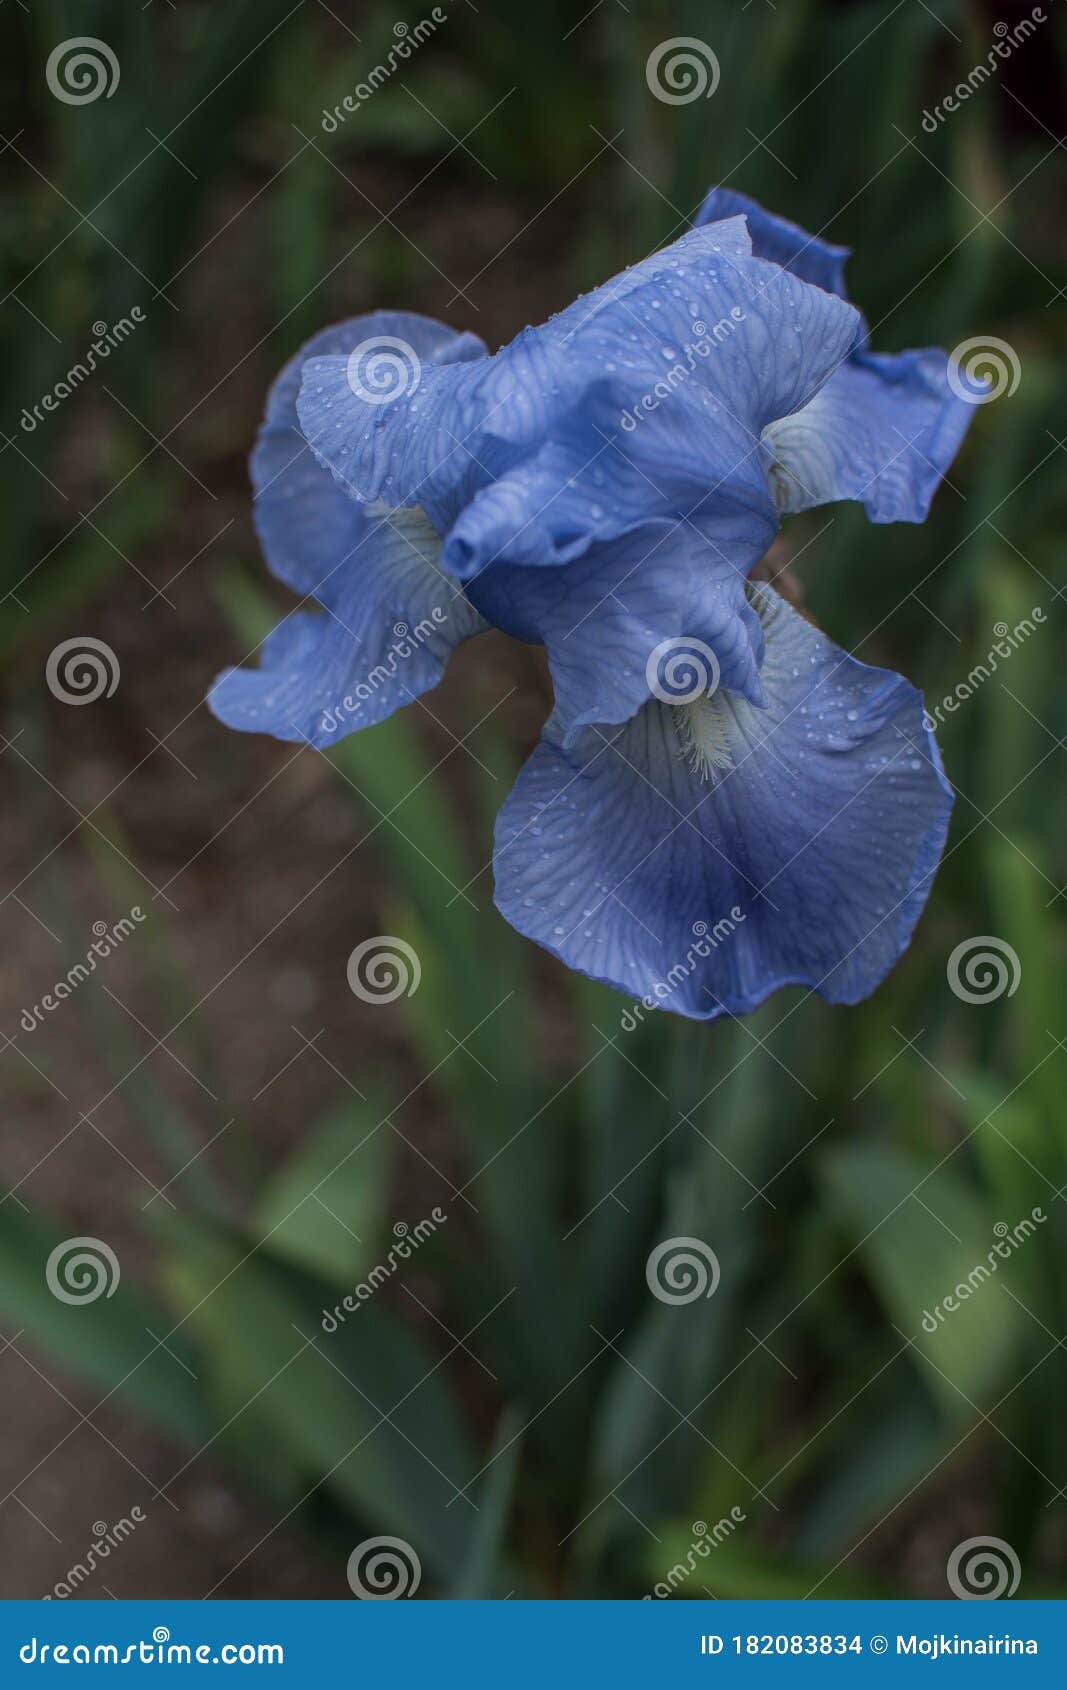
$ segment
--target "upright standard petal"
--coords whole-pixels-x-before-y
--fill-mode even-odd
[[[439,530],[463,523],[445,552],[445,563],[464,579],[492,561],[532,562],[532,519],[541,514],[535,549],[554,544],[553,562],[577,556],[573,502],[557,502],[552,494],[584,482],[590,453],[576,460],[561,450],[561,436],[582,413],[590,394],[608,381],[619,390],[614,437],[640,477],[647,435],[623,419],[630,406],[641,415],[680,361],[684,378],[665,400],[693,433],[700,474],[681,496],[696,503],[727,468],[756,443],[765,424],[806,404],[852,344],[858,319],[852,306],[746,255],[733,223],[693,232],[536,330],[527,330],[492,359],[451,369],[427,371],[417,389],[389,404],[373,407],[352,392],[343,360],[333,356],[309,361],[298,402],[303,430],[321,460],[362,497],[380,497],[392,505],[422,504]],[[477,515],[464,509],[487,488]],[[587,542],[605,536],[594,527]]]
[[[824,290],[847,297],[843,270],[852,250],[807,234],[799,225],[767,211],[754,200],[738,191],[722,187],[712,187],[693,222],[696,228],[741,216],[747,221],[754,256],[775,263]]]
[[[790,513],[840,499],[862,502],[872,522],[923,521],[968,428],[974,406],[949,385],[947,354],[933,347],[894,355],[876,354],[866,351],[866,327],[861,321],[848,358],[804,408],[769,424],[765,434],[769,471],[780,510]],[[696,220],[696,226],[718,225],[718,220],[743,215],[748,222],[754,253],[833,293],[847,298],[843,269],[851,250],[821,240],[731,189],[712,188]]]
[[[693,362],[687,354],[655,387],[649,385],[650,406],[632,408],[634,393],[613,375],[592,383],[573,412],[558,420],[543,447],[474,495],[444,539],[443,563],[459,579],[470,582],[499,562],[538,569],[570,563],[652,521],[686,519],[721,556],[730,546],[734,571],[743,577],[764,554],[775,536],[779,519],[766,474],[766,453],[758,434],[742,425],[713,395],[683,392],[685,381],[693,379]]]
[[[905,947],[924,903],[944,842],[952,799],[918,693],[899,676],[862,665],[841,651],[769,590],[760,590],[768,647],[762,673],[769,708],[760,711],[722,692],[680,711],[654,701],[621,729],[586,729],[567,750],[552,721],[497,818],[496,901],[509,922],[572,966],[636,998],[698,1019],[750,1011],[779,986],[805,984],[831,1001],[855,1002],[873,990]]]

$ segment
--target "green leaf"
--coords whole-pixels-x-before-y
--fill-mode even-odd
[[[916,1155],[874,1145],[838,1150],[823,1159],[822,1169],[829,1205],[854,1242],[873,1287],[903,1341],[912,1341],[923,1362],[921,1375],[950,1420],[968,1419],[993,1392],[1004,1375],[1020,1335],[1020,1311],[994,1281],[1005,1266],[996,1252],[995,1216],[989,1215],[980,1196],[948,1167],[926,1166]]]
[[[256,1243],[183,1221],[171,1224],[173,1239],[167,1263],[167,1284],[184,1321],[200,1340],[219,1409],[219,1436],[250,1472],[269,1470],[280,1445],[283,1460],[304,1471],[306,1497],[325,1484],[362,1524],[410,1540],[434,1578],[446,1583],[466,1554],[476,1511],[470,1502],[456,1494],[475,1478],[478,1463],[466,1442],[434,1358],[376,1300],[363,1305],[333,1334],[322,1329],[322,1315],[334,1301],[331,1288],[275,1261]]]
[[[878,1366],[867,1352],[861,1376],[851,1383],[843,1367],[832,1374],[827,1407],[812,1408],[818,1425],[826,1428],[801,1444],[797,1459],[786,1469],[803,1511],[790,1540],[793,1553],[803,1561],[837,1560],[880,1524],[898,1503],[950,1458],[960,1436],[954,1423],[950,1428],[915,1371],[901,1372],[908,1365],[905,1358]],[[842,1390],[849,1391],[844,1411],[836,1406]],[[963,1444],[959,1458],[966,1460],[970,1445]]]
[[[121,1256],[116,1289],[84,1303],[70,1304],[52,1292],[48,1282],[50,1256],[71,1237],[10,1200],[0,1207],[0,1305],[6,1321],[22,1329],[66,1369],[97,1384],[108,1396],[118,1392],[164,1430],[186,1440],[202,1441],[210,1433],[210,1419],[197,1377],[201,1365],[185,1334],[175,1330],[166,1311],[123,1278]],[[63,1274],[62,1262],[71,1256],[68,1250],[51,1270],[59,1285],[72,1294],[81,1286],[95,1285],[88,1268],[75,1279]],[[94,1239],[85,1250],[101,1263],[101,1286],[111,1282],[114,1276],[103,1249],[93,1249]]]
[[[376,1255],[383,1229],[389,1172],[390,1129],[382,1124],[384,1112],[376,1103],[355,1098],[338,1106],[273,1176],[259,1195],[251,1223],[256,1235],[268,1240],[273,1255],[292,1261],[336,1285],[350,1289]]]
[[[516,1408],[510,1408],[502,1415],[483,1483],[477,1492],[478,1522],[472,1533],[468,1553],[450,1593],[452,1599],[481,1600],[508,1596],[509,1592],[501,1588],[507,1528],[514,1495],[522,1444],[521,1436],[522,1420]]]

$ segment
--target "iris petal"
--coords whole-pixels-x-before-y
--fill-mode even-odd
[[[778,530],[778,515],[767,480],[766,451],[757,433],[743,427],[713,400],[684,395],[682,381],[635,414],[626,407],[627,393],[615,379],[592,383],[579,408],[560,421],[540,450],[475,495],[445,538],[442,562],[460,579],[469,581],[497,562],[538,567],[571,563],[593,547],[621,539],[649,521],[686,519],[721,557],[730,549],[734,570],[744,577],[765,553]]]
[[[693,438],[690,460],[701,461],[699,474],[681,493],[691,504],[704,499],[708,488],[752,448],[766,424],[806,404],[854,341],[858,316],[848,304],[744,253],[736,225],[727,222],[690,234],[537,329],[527,329],[491,360],[425,372],[418,388],[392,403],[373,406],[352,392],[343,357],[313,358],[306,368],[298,405],[303,429],[321,461],[362,498],[383,498],[393,506],[421,503],[441,532],[457,523],[455,543],[446,545],[445,563],[463,577],[493,561],[531,562],[532,532],[556,546],[556,562],[576,555],[572,507],[553,511],[553,491],[580,484],[594,504],[585,475],[598,441],[577,456],[560,446],[577,447],[589,398],[601,396],[607,379],[618,394],[610,438],[647,483],[650,504],[661,505],[653,464],[642,461],[652,447],[652,432],[623,422],[623,406],[644,409],[681,359],[684,378],[663,401]],[[494,482],[477,513],[464,508]]]
[[[259,669],[227,669],[210,690],[211,711],[230,727],[323,747],[382,720],[436,686],[455,647],[485,627],[485,621],[438,565],[440,540],[420,510],[381,510],[373,505],[362,518],[366,529],[331,586],[326,613],[293,612],[265,640]]]
[[[420,382],[388,403],[373,404],[348,381],[347,360],[328,355],[312,360],[306,369],[298,404],[302,426],[321,461],[331,469],[343,486],[365,499],[380,498],[393,507],[421,503],[443,530],[476,490],[542,440],[551,417],[562,413],[589,382],[588,363],[565,356],[576,336],[586,337],[606,305],[622,307],[629,296],[669,265],[687,279],[700,262],[739,262],[750,253],[751,244],[743,218],[720,223],[714,231],[690,231],[665,252],[655,254],[578,299],[539,328],[526,327],[501,352],[470,367],[422,370]]]
[[[416,314],[378,312],[333,326],[315,337],[285,366],[273,386],[251,463],[257,531],[271,572],[298,593],[315,598],[329,614],[297,612],[284,619],[264,643],[259,670],[231,669],[218,678],[209,698],[212,709],[228,726],[322,746],[383,718],[439,681],[451,649],[485,623],[438,568],[439,539],[421,514],[373,511],[355,501],[316,460],[299,428],[295,403],[306,358],[330,353],[346,359],[356,348],[403,340],[425,364],[484,355],[483,343]]]
[[[213,712],[228,726],[325,748],[350,733],[378,722],[439,683],[453,648],[487,626],[459,588],[438,567],[439,539],[420,511],[387,512],[370,506],[363,535],[332,585],[326,614],[295,612],[281,622],[263,644],[260,669],[231,669],[221,674],[208,698]]]
[[[942,351],[933,348],[894,355],[857,354],[837,371],[806,408],[771,425],[763,436],[773,461],[771,473],[780,510],[794,512],[836,500],[862,501],[872,522],[923,521],[970,424],[973,407],[953,392],[947,379],[948,359]]]
[[[461,361],[485,355],[485,345],[473,335],[461,335],[434,320],[411,312],[379,312],[360,316],[327,328],[307,342],[280,372],[269,393],[265,416],[250,463],[255,498],[254,519],[267,563],[275,575],[300,594],[310,593],[327,603],[334,575],[342,570],[353,548],[365,534],[367,525],[356,503],[316,460],[300,430],[296,405],[303,368],[309,358],[336,354],[346,362],[356,348],[395,339],[410,345],[424,366]]]
[[[496,564],[468,585],[468,593],[490,622],[517,637],[545,644],[554,687],[557,727],[566,745],[583,726],[624,722],[648,701],[651,681],[661,686],[668,663],[687,654],[708,678],[708,690],[717,685],[736,691],[758,706],[764,699],[758,672],[764,644],[760,619],[749,603],[735,561],[752,541],[749,524],[740,518],[735,536],[720,531],[721,546],[715,548],[690,524],[651,523],[620,540],[593,548],[578,561],[550,570]]]
[[[725,219],[743,216],[747,221],[754,256],[776,263],[806,281],[842,297],[847,297],[843,273],[852,249],[827,242],[816,236],[810,236],[799,226],[766,210],[755,201],[740,192],[722,187],[713,187],[709,192],[694,221],[696,227],[716,224]]]
[[[652,702],[621,729],[586,729],[567,750],[553,720],[497,818],[496,903],[510,922],[566,963],[633,996],[698,1019],[750,1011],[781,985],[804,983],[831,1001],[854,1002],[874,989],[906,946],[927,894],[945,839],[952,798],[916,691],[899,676],[860,664],[831,643],[773,593],[764,592],[767,650],[762,676],[770,705],[764,712],[719,693],[694,733],[706,755],[702,773],[685,754],[694,741],[679,735],[677,713]]]
[[[947,356],[935,347],[883,356],[866,351],[866,326],[861,322],[849,357],[803,409],[769,424],[766,434],[779,509],[790,513],[837,500],[860,500],[873,522],[924,521],[937,486],[945,476],[970,423],[973,407],[949,385]],[[696,226],[717,226],[720,218],[746,217],[756,256],[778,263],[805,280],[845,298],[844,266],[851,250],[825,242],[731,189],[711,189],[696,220]]]

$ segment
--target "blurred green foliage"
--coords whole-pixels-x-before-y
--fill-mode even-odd
[[[7,303],[0,317],[5,396],[0,638],[21,703],[74,608],[181,515],[182,475],[166,451],[189,322],[167,303],[249,179],[271,196],[271,262],[237,279],[255,298],[254,391],[326,317],[322,276],[337,262],[335,174],[369,161],[391,185],[423,177],[465,136],[494,176],[456,152],[446,169],[475,209],[513,199],[532,221],[559,191],[582,208],[564,276],[572,294],[680,231],[714,179],[857,248],[849,278],[882,350],[995,333],[1020,355],[1020,389],[982,411],[924,529],[872,528],[854,508],[813,512],[788,527],[811,609],[842,645],[918,679],[930,701],[952,691],[1008,625],[1041,606],[1048,622],[942,730],[943,756],[960,794],[945,862],[916,945],[875,998],[848,1012],[790,992],[742,1024],[619,1026],[623,1000],[551,970],[552,1025],[568,1025],[567,1072],[553,1060],[543,963],[492,914],[442,896],[442,878],[463,887],[482,865],[411,720],[395,718],[332,753],[356,831],[377,818],[396,907],[382,916],[422,957],[422,988],[387,1013],[407,1019],[411,1063],[447,1112],[462,1173],[457,1201],[418,1258],[440,1287],[440,1331],[383,1294],[328,1334],[320,1320],[393,1245],[388,1086],[365,1099],[347,1090],[281,1167],[238,1144],[246,1200],[236,1205],[214,1152],[198,1160],[180,1213],[145,1217],[159,1271],[85,1311],[48,1295],[42,1265],[64,1221],[0,1206],[0,1307],[71,1368],[127,1398],[195,1453],[206,1445],[340,1556],[371,1531],[403,1535],[422,1556],[427,1594],[640,1595],[687,1555],[696,1523],[745,1513],[679,1595],[907,1593],[917,1581],[868,1541],[935,1507],[967,1528],[980,1473],[980,1528],[1008,1538],[1024,1562],[1023,1595],[1067,1594],[1057,1563],[1067,1479],[1067,1253],[1062,975],[1067,712],[1058,651],[1063,615],[1064,255],[1052,228],[1065,194],[1056,148],[1054,25],[932,136],[919,118],[987,50],[994,14],[957,4],[605,4],[578,27],[571,6],[464,8],[367,108],[361,131],[324,138],[318,121],[389,48],[391,9],[361,8],[358,41],[323,9],[267,0],[163,9],[55,0],[6,13],[5,136],[19,132],[3,219]],[[106,511],[80,523],[50,492],[74,423],[74,404],[25,439],[18,410],[57,381],[89,321],[114,319],[140,298],[148,317],[136,354],[113,359],[107,423],[80,440]],[[75,109],[47,98],[40,69],[52,43],[75,33],[103,36],[120,55],[124,98],[101,103],[90,148]],[[424,306],[479,327],[388,223],[354,259],[377,304]],[[674,109],[648,98],[643,64],[666,34],[709,40],[722,67],[715,98]],[[649,1297],[644,1261],[657,1240],[705,1238],[722,1263],[716,1296],[676,1308]],[[1022,961],[1017,992],[977,1007],[947,990],[946,959],[959,940],[986,932],[1006,938]],[[931,1334],[923,1316],[1035,1204],[1050,1217],[993,1284]],[[244,651],[272,620],[255,558],[219,580],[219,605]],[[147,1086],[137,1103],[175,1175],[197,1151],[197,1126]],[[215,346],[201,326],[187,440],[212,442],[211,355],[222,378],[245,349]],[[154,922],[148,987],[192,1011],[162,920]],[[129,1068],[121,1027],[93,986],[78,999],[120,1076]],[[137,894],[137,873],[97,840],[98,870],[120,910]],[[454,1029],[491,1024],[488,1064],[450,1061]],[[143,1349],[148,1326],[188,1356],[197,1384]],[[515,747],[479,749],[506,776]],[[485,1368],[462,1365],[471,1333]]]

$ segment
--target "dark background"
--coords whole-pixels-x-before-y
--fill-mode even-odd
[[[421,1595],[642,1595],[733,1509],[735,1524],[677,1587],[679,1595],[944,1594],[950,1553],[971,1536],[1004,1538],[1022,1568],[1021,1594],[1065,1595],[1065,1172],[1063,543],[1065,278],[1061,7],[932,135],[921,119],[1030,7],[945,3],[460,4],[333,133],[321,121],[429,11],[318,0],[9,4],[1,11],[0,640],[4,675],[0,1003],[0,1579],[4,1596],[42,1596],[83,1559],[97,1530],[142,1510],[145,1522],[78,1587],[83,1596],[348,1596],[346,1558],[363,1538],[398,1535],[421,1557]],[[252,532],[245,461],[273,374],[326,323],[380,306],[420,309],[499,344],[683,230],[714,180],[856,248],[849,281],[882,350],[995,336],[1019,359],[1019,387],[982,408],[925,528],[872,528],[854,507],[821,508],[789,523],[775,555],[830,635],[868,661],[899,667],[937,701],[1035,606],[1046,619],[942,728],[942,749],[958,798],[945,864],[912,948],[874,999],[848,1011],[790,991],[742,1023],[619,1030],[623,1000],[589,988],[509,933],[491,906],[491,819],[548,709],[537,655],[492,636],[462,650],[438,693],[330,756],[224,732],[201,702],[216,671],[246,655],[288,598],[267,579]],[[681,1234],[709,1241],[723,1268],[714,1299],[671,1308],[650,1297],[644,1260],[656,1241]],[[349,951],[375,933],[402,934],[421,956],[423,985],[390,1006],[359,1002],[345,983]],[[652,98],[644,65],[658,42],[683,35],[707,43],[721,67],[715,96],[674,107]],[[105,1242],[122,1265],[115,1295],[72,1307],[49,1293],[44,1266],[54,1245],[80,1235]],[[113,695],[74,708],[46,686],[49,652],[77,635],[107,642],[122,674]],[[48,54],[80,34],[106,41],[121,67],[112,95],[72,106],[48,92]],[[319,1318],[437,1204],[450,1218],[339,1334],[323,1334]],[[991,934],[1019,960],[1018,988],[972,1004],[949,990],[946,961],[959,943]],[[109,926],[136,907],[147,915],[92,979],[29,1033],[20,1019]],[[1048,1218],[961,1310],[929,1333],[921,1319],[1036,1204]],[[145,321],[32,432],[19,419],[134,305]]]

